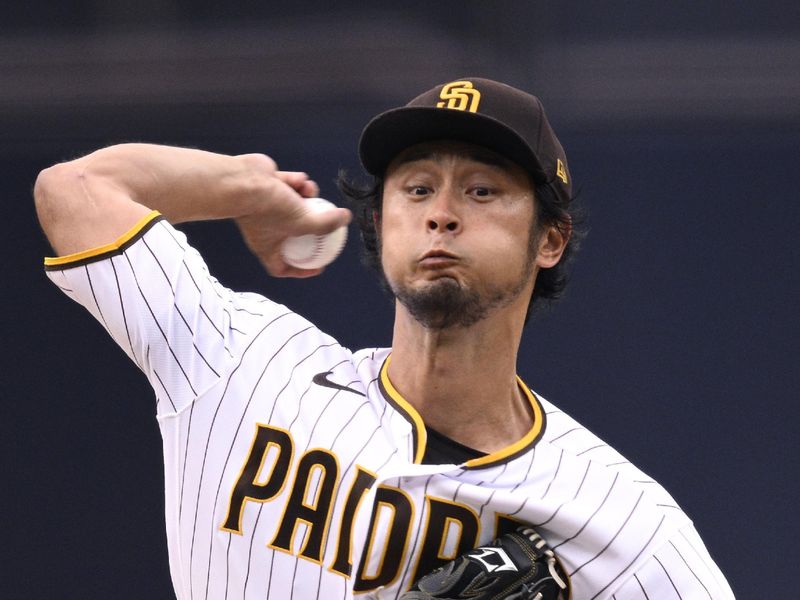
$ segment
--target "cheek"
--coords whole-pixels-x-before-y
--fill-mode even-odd
[[[419,223],[422,216],[416,207],[401,203],[394,203],[390,201],[384,203],[381,219],[380,235],[381,239],[381,261],[384,274],[389,281],[401,281],[412,275],[415,270],[415,259],[422,251],[426,250],[427,238],[421,230]]]
[[[408,206],[403,206],[398,203],[389,201],[385,201],[378,225],[381,236],[387,243],[401,239],[408,236],[412,226],[412,222],[414,217],[413,212]]]
[[[507,269],[517,271],[521,263],[528,262],[528,240],[527,235],[520,236],[507,229],[498,228],[479,237],[484,250],[476,255],[483,257],[482,261],[488,266],[499,271]]]
[[[396,229],[386,229],[386,235],[382,236],[381,243],[381,261],[384,272],[387,276],[399,273],[408,261],[408,253],[403,250],[409,246]]]
[[[486,232],[491,230],[491,234],[487,236],[498,248],[502,247],[511,250],[518,248],[528,249],[533,216],[530,208],[518,205],[512,210],[499,210],[492,214],[487,216],[484,224]]]
[[[485,251],[485,255],[499,268],[507,268],[513,272],[518,273],[520,268],[524,269],[532,259],[530,250],[531,230],[531,219],[529,214],[520,214],[511,219],[498,219],[492,224],[491,233],[481,236]]]
[[[383,270],[387,277],[390,277],[396,269],[399,260],[398,249],[402,247],[404,238],[400,223],[394,217],[390,211],[385,208],[376,225],[376,230],[378,233],[380,248],[380,257]]]

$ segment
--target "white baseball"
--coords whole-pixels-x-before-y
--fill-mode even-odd
[[[286,263],[292,266],[303,269],[316,269],[328,265],[339,255],[345,244],[347,237],[347,226],[341,226],[335,230],[325,235],[311,234],[289,237],[282,244],[281,253]],[[322,198],[307,198],[306,202],[309,209],[315,212],[322,212],[331,208],[335,208],[334,204]]]

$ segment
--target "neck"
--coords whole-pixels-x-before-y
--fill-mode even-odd
[[[516,359],[524,321],[519,310],[501,309],[471,327],[454,327],[443,330],[424,329],[398,302],[396,313],[391,361],[388,370],[388,376],[395,388],[421,415],[426,425],[467,446],[486,452],[496,451],[522,438],[532,427],[532,414],[529,402],[519,388],[516,376]]]

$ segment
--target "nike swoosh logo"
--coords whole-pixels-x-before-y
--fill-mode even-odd
[[[346,391],[365,397],[365,394],[355,389],[334,382],[329,380],[328,376],[333,372],[331,371],[315,374],[312,380],[315,384],[337,390]]]

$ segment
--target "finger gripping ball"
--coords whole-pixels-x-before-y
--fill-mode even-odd
[[[289,237],[282,244],[281,253],[285,262],[294,267],[307,270],[321,268],[332,262],[341,253],[347,238],[347,226],[341,226],[328,234],[310,234]],[[310,198],[305,200],[309,210],[315,212],[323,212],[331,208],[335,208],[334,204],[321,198]]]

